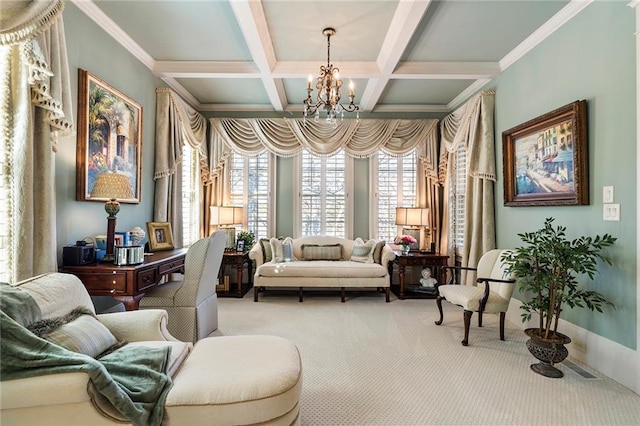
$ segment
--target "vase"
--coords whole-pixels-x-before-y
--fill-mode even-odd
[[[544,338],[539,335],[540,330],[537,328],[529,328],[524,331],[530,338],[526,343],[527,348],[532,355],[541,362],[530,366],[530,368],[537,373],[549,378],[560,378],[564,376],[562,371],[552,365],[563,361],[568,355],[568,351],[565,345],[572,341],[569,337],[560,333],[555,333],[556,339],[548,339]]]
[[[402,255],[408,255],[410,250],[410,246],[408,245],[402,245],[401,247],[401,251]]]

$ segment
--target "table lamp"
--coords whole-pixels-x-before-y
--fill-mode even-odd
[[[243,207],[233,206],[211,206],[210,209],[211,214],[210,225],[217,226],[227,234],[227,241],[226,248],[231,249],[235,248],[236,229],[233,225],[242,224],[243,218]]]
[[[116,216],[120,209],[120,203],[116,200],[121,199],[132,199],[134,196],[129,177],[123,174],[106,172],[99,175],[98,176],[91,192],[91,198],[106,198],[105,209],[108,215],[107,220],[107,239],[106,252],[103,261],[110,262],[114,262],[114,246],[116,222]]]
[[[403,226],[403,234],[412,235],[418,242],[416,247],[412,247],[412,249],[419,249],[421,240],[420,235],[420,227],[426,227],[430,225],[429,208],[397,207],[396,207],[396,225],[400,225]]]

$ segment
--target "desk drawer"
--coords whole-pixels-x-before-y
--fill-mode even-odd
[[[184,256],[183,258],[170,261],[169,263],[159,265],[158,270],[158,275],[165,275],[172,272],[181,271],[184,267]]]
[[[137,275],[136,286],[136,292],[143,292],[149,288],[155,287],[157,281],[156,272],[154,268],[139,271]]]
[[[127,275],[124,273],[112,272],[114,273],[90,273],[78,274],[78,275],[90,294],[121,294],[126,292],[127,284]]]

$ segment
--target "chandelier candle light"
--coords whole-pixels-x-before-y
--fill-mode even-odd
[[[314,105],[311,95],[313,91],[312,84],[312,75],[309,76],[307,87],[307,97],[304,101],[304,118],[311,114],[315,114],[315,122],[319,120],[321,108],[327,111],[326,122],[337,126],[336,117],[338,112],[343,119],[344,111],[351,112],[356,112],[356,118],[359,119],[359,106],[354,104],[354,89],[353,82],[350,82],[349,91],[349,104],[346,106],[340,103],[341,97],[341,88],[343,84],[339,77],[339,69],[331,64],[330,57],[330,37],[336,34],[336,30],[332,28],[325,28],[322,32],[327,38],[327,66],[320,66],[320,75],[316,78],[317,100]]]

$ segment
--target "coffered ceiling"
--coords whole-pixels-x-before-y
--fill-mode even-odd
[[[356,102],[364,112],[448,112],[452,110],[589,4],[591,0],[500,0],[496,1],[420,0],[227,0],[199,1],[99,0],[70,0],[79,8],[199,111],[234,111],[253,112],[276,111],[301,112],[308,76],[317,77],[320,66],[327,63],[327,40],[321,30],[332,26],[337,32],[331,39],[331,63],[340,69],[340,77],[355,84]]]

